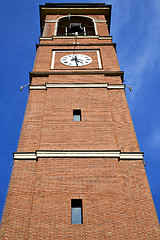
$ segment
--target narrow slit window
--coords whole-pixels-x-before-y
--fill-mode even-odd
[[[72,199],[71,202],[71,223],[74,224],[83,224],[82,209],[82,199]]]
[[[73,110],[73,121],[81,121],[81,110]]]

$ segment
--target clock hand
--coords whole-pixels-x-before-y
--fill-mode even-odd
[[[71,61],[75,61],[77,66],[78,66],[78,61],[79,63],[77,56],[76,55],[72,55],[72,57]]]
[[[78,65],[78,59],[76,55],[75,56],[75,60],[77,67]]]
[[[76,60],[75,59],[75,55],[73,53],[71,60],[72,61]]]

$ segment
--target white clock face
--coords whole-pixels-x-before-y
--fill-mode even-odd
[[[78,67],[87,65],[91,63],[92,62],[92,58],[86,55],[78,54],[73,54],[75,53],[68,55],[62,57],[60,60],[62,64],[73,67]]]

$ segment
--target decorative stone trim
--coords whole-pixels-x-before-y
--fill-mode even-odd
[[[47,89],[46,84],[44,85],[31,85],[29,86],[29,90],[46,90]]]
[[[55,35],[51,37],[40,37],[39,40],[46,40],[61,39],[76,39],[74,38],[79,39],[86,38],[84,39],[89,38],[99,38],[99,36],[59,36]]]
[[[108,84],[107,88],[108,90],[111,89],[125,89],[125,85],[123,84]]]
[[[84,70],[69,71],[67,70],[62,71],[56,70],[57,71],[53,70],[55,71],[43,72],[31,72],[29,73],[30,77],[30,83],[32,79],[32,77],[48,77],[50,75],[86,75],[103,74],[105,76],[120,76],[122,80],[123,83],[124,79],[123,81],[124,72],[122,71],[113,71],[93,70],[88,71]]]
[[[13,153],[13,156],[14,160],[26,160],[24,159],[31,160],[37,160],[37,158],[36,153],[32,152],[22,153],[21,151],[20,153],[16,152],[18,153]]]
[[[76,49],[76,53],[81,53],[85,52],[86,53],[95,52],[97,54],[98,66],[99,69],[102,69],[102,64],[100,56],[100,50],[98,49]],[[55,63],[55,59],[56,53],[61,52],[61,53],[63,52],[69,54],[67,53],[73,54],[73,51],[75,50],[71,49],[66,49],[68,50],[62,49],[53,49],[52,52],[53,52],[52,54],[51,69],[52,70],[56,69],[54,67]]]
[[[53,40],[53,37],[41,37],[40,36],[39,41],[44,40]]]
[[[106,23],[108,21],[104,20],[95,20],[92,18],[88,17],[88,18],[93,19],[94,22],[102,23]],[[56,20],[45,20],[45,23],[55,23],[58,21]],[[72,17],[77,15],[70,15]],[[68,15],[64,16],[64,17],[68,17],[66,16]],[[60,19],[62,18],[58,18],[58,20]],[[84,17],[86,17],[85,15]],[[78,14],[78,16],[79,16],[79,15]],[[80,16],[81,16],[81,15],[80,14]]]
[[[29,90],[47,90],[47,88],[107,88],[108,90],[115,89],[125,89],[125,88],[124,84],[116,84],[100,83],[47,83],[44,85],[31,85],[29,86]]]
[[[58,21],[56,20],[45,20],[45,23],[56,23]]]
[[[144,158],[143,157],[144,153],[142,152],[121,152],[120,155],[120,160],[143,160]]]
[[[99,36],[99,40],[112,40],[112,36]]]
[[[116,48],[116,43],[106,43],[102,42],[104,43],[77,43],[79,47],[80,46],[112,46]],[[39,43],[41,44],[36,44],[36,48],[38,48],[40,46],[61,46],[59,47],[64,46],[72,46],[73,48],[73,43],[56,44],[54,43]]]
[[[101,36],[97,35],[93,36],[57,36],[55,35],[51,37],[41,37],[39,38],[40,42],[42,40],[46,40],[61,39],[76,39],[74,38],[79,39],[83,39],[84,37],[84,39],[88,38],[86,39],[90,38],[92,39],[96,38],[94,39],[107,40],[112,40],[112,36]]]
[[[107,21],[105,20],[93,20],[97,23],[107,23]]]
[[[13,154],[14,160],[38,160],[38,158],[118,158],[119,161],[124,160],[128,160],[126,161],[133,160],[142,160],[145,166],[144,158],[143,157],[144,153],[142,152],[122,152],[119,150],[95,150],[90,151],[84,150],[59,150],[61,151],[55,150],[38,150],[34,152],[14,152]]]

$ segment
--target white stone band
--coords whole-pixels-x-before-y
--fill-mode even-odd
[[[110,90],[113,89],[123,89],[125,88],[124,84],[116,84],[100,83],[47,83],[44,85],[30,85],[29,88],[31,90],[47,90],[47,88],[106,88]]]
[[[60,19],[56,20],[45,20],[45,23],[58,23],[56,22]],[[105,20],[94,20],[94,22],[99,23],[107,23],[107,21]],[[72,14],[71,16],[73,16]],[[75,15],[74,14],[74,16],[75,16]],[[67,17],[67,16],[66,15],[66,17]]]
[[[107,150],[101,151],[88,151],[78,150],[76,151],[68,150],[55,151],[57,150],[49,151],[42,150],[38,150],[34,152],[36,153],[15,152],[13,155],[14,156],[14,160],[38,160],[38,158],[117,158],[120,160],[144,160],[143,157],[143,152],[122,152],[118,150],[112,151]]]
[[[94,20],[94,22],[99,23],[107,23],[107,21],[105,20]]]
[[[56,23],[58,21],[56,20],[45,20],[45,23]]]
[[[103,37],[98,35],[94,36],[88,36],[90,35],[84,36],[57,36],[55,35],[51,37],[40,37],[39,40],[52,40],[57,38],[58,39],[62,39],[60,38],[65,39],[63,38],[68,39],[73,39],[78,38],[76,39],[86,38],[84,39],[89,38],[97,38],[101,40],[112,40],[112,36],[103,36]]]

